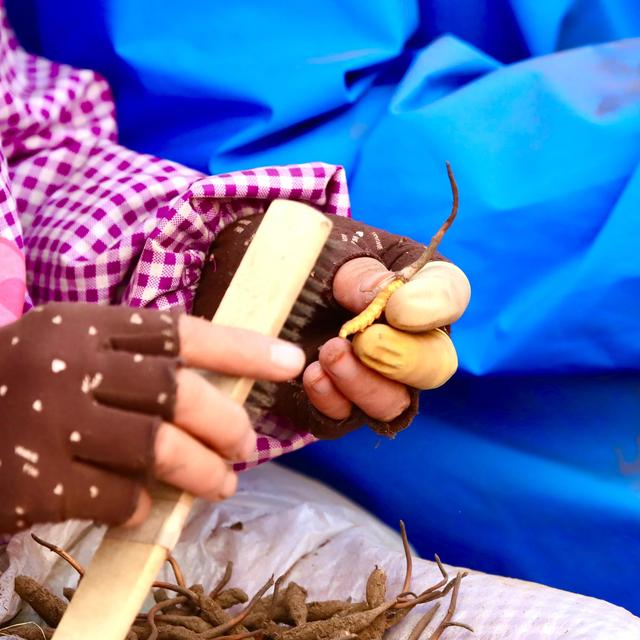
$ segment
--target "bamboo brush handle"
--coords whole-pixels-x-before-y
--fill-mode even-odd
[[[107,532],[54,635],[54,640],[83,640],[87,638],[106,640],[123,640],[146,597],[170,550],[177,542],[193,502],[192,496],[162,484],[154,488],[151,516],[142,526],[129,529],[114,527]],[[213,319],[214,323],[248,329],[272,336],[278,335],[317,260],[331,229],[330,221],[310,206],[291,201],[277,200],[272,203],[245,255]],[[216,376],[214,384],[235,401],[243,404],[252,388],[253,380]]]

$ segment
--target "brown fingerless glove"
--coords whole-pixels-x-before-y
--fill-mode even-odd
[[[398,236],[347,218],[330,216],[333,223],[331,235],[307,284],[307,290],[320,295],[308,301],[304,314],[293,318],[281,336],[299,344],[305,352],[308,363],[317,359],[320,346],[337,335],[342,324],[354,315],[340,306],[333,297],[333,278],[340,267],[349,260],[360,257],[372,257],[383,263],[388,269],[396,271],[416,260],[424,249],[422,245],[406,237]],[[387,423],[374,420],[355,407],[347,420],[336,421],[322,414],[309,402],[300,378],[276,386],[262,408],[290,419],[298,429],[311,432],[317,438],[330,439],[337,438],[366,424],[382,435],[391,436],[408,426],[418,410],[418,391],[410,388],[411,404],[397,419]],[[229,226],[219,234],[211,248],[208,260],[203,271],[195,299],[193,314],[208,319],[212,318],[244,254],[264,215],[260,214],[245,218]]]
[[[177,313],[73,303],[56,303],[35,309],[16,322],[0,329],[0,485],[5,489],[0,508],[0,532],[14,532],[37,522],[54,522],[73,517],[91,519],[110,524],[125,522],[135,510],[141,485],[153,466],[155,434],[162,419],[171,420],[175,403],[179,345]]]

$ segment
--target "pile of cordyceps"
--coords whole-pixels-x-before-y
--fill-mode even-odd
[[[402,621],[415,606],[432,603],[410,633],[409,640],[418,640],[433,620],[440,606],[436,601],[450,594],[448,610],[427,640],[438,640],[449,627],[460,627],[473,631],[469,626],[453,620],[459,588],[465,573],[458,573],[452,580],[436,555],[436,559],[442,575],[441,580],[421,591],[412,590],[412,560],[403,523],[401,529],[406,560],[406,573],[401,593],[391,598],[387,593],[387,577],[382,569],[375,567],[369,575],[362,601],[340,600],[308,601],[305,588],[288,579],[286,574],[274,581],[273,576],[251,599],[242,589],[228,586],[232,576],[232,564],[228,563],[223,577],[209,594],[198,584],[187,587],[181,569],[173,557],[168,558],[177,582],[155,582],[153,593],[155,605],[136,619],[127,636],[127,640],[242,640],[249,637],[258,640],[381,640],[387,631]],[[66,609],[66,602],[26,575],[15,578],[15,589],[24,602],[30,605],[47,626],[29,622],[11,625],[0,630],[0,635],[15,635],[26,639],[41,640],[50,638]],[[35,541],[60,555],[76,569],[82,578],[84,570],[66,551],[31,534]],[[75,589],[65,588],[62,593],[69,602],[73,597]]]

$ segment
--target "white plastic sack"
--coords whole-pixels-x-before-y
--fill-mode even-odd
[[[310,599],[362,598],[367,576],[375,565],[382,567],[389,576],[388,594],[399,593],[404,575],[404,556],[399,536],[358,507],[322,485],[269,463],[242,475],[238,495],[216,507],[199,501],[174,553],[182,567],[188,583],[201,583],[209,590],[220,578],[228,559],[234,562],[233,586],[239,586],[252,595],[273,574],[280,575],[291,567],[290,579],[308,588]],[[602,601],[525,582],[473,572],[462,581],[455,620],[471,625],[476,635],[460,628],[448,628],[443,636],[444,640],[558,640],[640,640],[640,620],[625,610]],[[27,574],[44,583],[55,593],[61,594],[63,586],[75,585],[76,577],[71,569],[55,555],[35,544],[27,532],[14,537],[0,559],[0,620],[10,620],[18,610],[19,600],[12,591],[15,575]],[[33,530],[42,537],[68,549],[81,563],[88,564],[104,530],[75,521],[59,525],[37,526]],[[435,563],[424,560],[414,560],[412,588],[418,592],[438,581],[441,576]],[[387,635],[390,640],[406,640],[417,620],[432,604],[419,606]],[[438,625],[448,606],[448,596],[423,637]],[[173,579],[168,567],[163,574],[165,579]],[[241,531],[230,527],[237,522],[243,523]]]

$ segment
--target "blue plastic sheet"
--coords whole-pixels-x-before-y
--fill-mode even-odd
[[[355,217],[426,241],[446,214],[451,200],[443,162],[450,159],[461,189],[460,215],[441,248],[469,274],[473,288],[471,307],[454,331],[462,372],[443,390],[423,394],[421,414],[413,427],[388,444],[363,431],[341,441],[314,445],[287,462],[333,483],[393,524],[400,516],[408,522],[413,543],[426,555],[438,551],[448,562],[524,578],[608,599],[640,614],[637,574],[640,558],[640,310],[640,6],[636,0],[426,0],[414,3],[389,0],[298,3],[231,2],[148,3],[113,0],[89,3],[78,0],[12,0],[8,8],[24,44],[49,57],[103,72],[114,86],[123,143],[212,172],[270,164],[323,160],[347,167]]]

